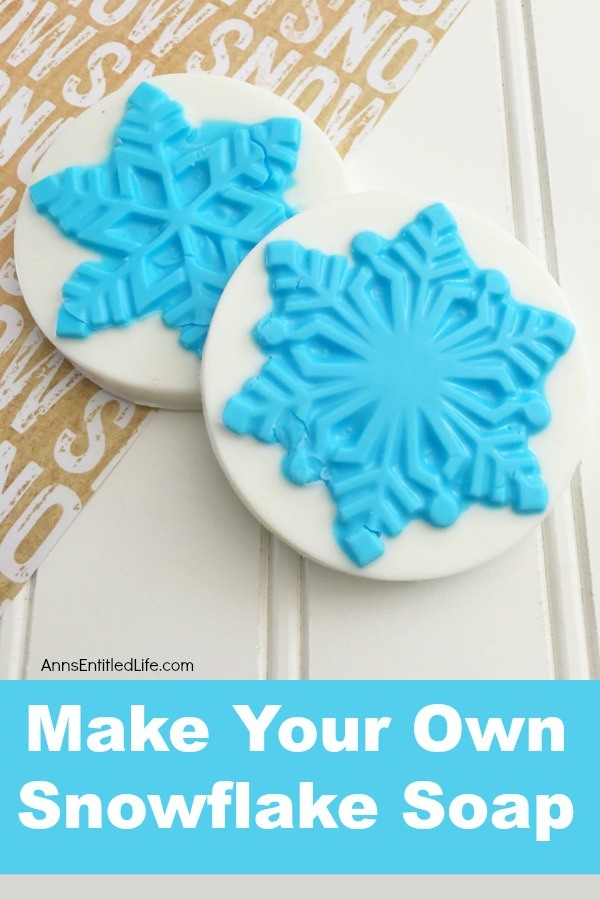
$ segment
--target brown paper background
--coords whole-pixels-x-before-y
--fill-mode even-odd
[[[260,85],[290,98],[317,121],[343,156],[369,132],[467,4],[468,0],[212,0],[0,0],[0,599],[13,598],[137,434],[151,410],[115,400],[79,374],[40,335],[20,295],[13,262],[13,222],[23,192],[37,160],[71,118],[115,88],[167,72],[196,71],[232,76]],[[74,457],[94,458],[77,471],[65,471],[65,457],[54,451],[66,441],[72,470]]]

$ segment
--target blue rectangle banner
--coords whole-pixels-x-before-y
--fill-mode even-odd
[[[600,739],[600,684],[596,682],[371,682],[34,681],[0,683],[0,873],[295,873],[441,873],[600,873],[600,780],[598,758]]]

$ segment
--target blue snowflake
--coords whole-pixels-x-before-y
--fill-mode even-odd
[[[30,195],[36,209],[55,223],[69,237],[102,255],[102,261],[80,265],[63,289],[63,303],[58,314],[57,335],[81,339],[98,329],[125,325],[134,320],[159,312],[167,326],[179,329],[179,343],[201,355],[211,318],[224,287],[235,268],[258,241],[293,214],[282,198],[295,168],[300,141],[300,123],[295,119],[280,118],[249,126],[208,121],[195,130],[185,120],[182,107],[157,88],[143,83],[130,96],[123,120],[115,133],[113,149],[106,163],[88,168],[72,167],[32,185]]]
[[[449,526],[471,503],[511,507],[517,513],[543,512],[548,498],[538,461],[528,446],[528,437],[546,427],[552,414],[543,392],[546,376],[574,338],[573,324],[560,316],[513,300],[507,278],[498,271],[478,269],[467,253],[449,209],[439,203],[424,210],[391,241],[372,233],[357,234],[352,243],[353,264],[343,256],[329,256],[293,242],[270,242],[265,255],[274,310],[257,325],[253,337],[268,359],[259,375],[228,401],[222,419],[230,430],[284,447],[283,474],[298,486],[322,479],[338,508],[333,530],[340,547],[359,567],[369,564],[385,551],[382,536],[395,537],[411,520],[420,519],[438,527]]]

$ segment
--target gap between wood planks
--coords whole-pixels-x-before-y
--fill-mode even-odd
[[[37,577],[35,573],[14,600],[7,600],[3,605],[0,621],[0,671],[2,679],[11,680],[22,680],[27,678],[28,672],[30,646],[33,612]]]
[[[306,570],[308,563],[304,558],[262,527],[261,532],[259,616],[259,678],[278,679],[308,679],[308,608],[306,590]]]

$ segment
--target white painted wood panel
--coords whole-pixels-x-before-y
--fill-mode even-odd
[[[591,638],[591,581],[598,559],[586,571],[579,494],[567,498],[552,523],[494,562],[464,575],[441,581],[391,586],[339,575],[305,562],[258,527],[233,494],[214,463],[199,414],[159,413],[41,568],[35,583],[4,616],[0,626],[0,676],[39,678],[42,660],[132,656],[195,662],[194,677],[534,678],[586,676],[594,664],[594,642]],[[356,189],[397,187],[469,205],[515,233],[552,266],[558,260],[561,280],[590,336],[599,330],[593,303],[599,263],[592,228],[600,191],[596,170],[598,124],[590,125],[585,101],[571,96],[586,89],[600,91],[600,67],[584,22],[558,28],[560,1],[473,0],[458,22],[349,163]],[[600,514],[593,506],[599,482],[589,453],[582,475],[591,537],[599,538]],[[600,11],[595,0],[577,4],[597,20]],[[565,139],[564,120],[570,121],[571,144]],[[538,80],[543,102],[535,98]]]
[[[600,453],[600,359],[595,348],[600,344],[600,248],[600,118],[599,114],[600,68],[597,42],[600,31],[600,4],[595,0],[581,0],[571,16],[559,0],[530,0],[526,8],[535,50],[540,91],[539,120],[543,131],[540,156],[548,202],[552,267],[576,313],[588,354],[591,387],[589,437],[580,472],[575,480],[573,493],[576,518],[588,655],[593,676],[600,677],[600,660],[598,649],[600,562],[600,468],[596,462]]]
[[[26,676],[26,662],[28,643],[30,619],[29,613],[31,608],[30,601],[35,585],[36,575],[32,580],[25,586],[13,602],[4,604],[5,608],[0,619],[0,679],[20,679]]]

